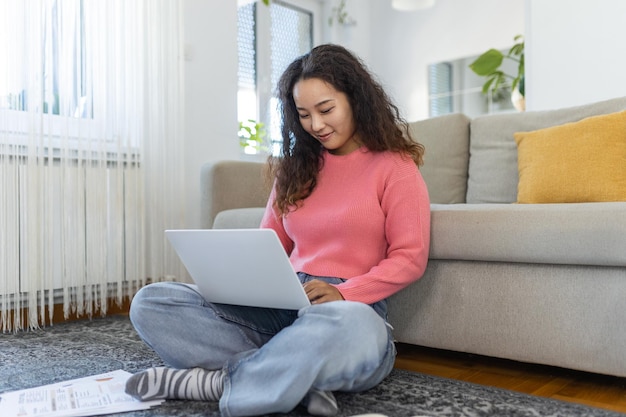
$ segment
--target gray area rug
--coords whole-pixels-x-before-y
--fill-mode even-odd
[[[44,385],[121,369],[131,372],[136,372],[152,366],[162,365],[160,359],[140,341],[126,316],[114,316],[106,318],[58,324],[41,330],[21,332],[16,334],[0,334],[0,393]],[[380,413],[390,417],[431,416],[462,416],[466,417],[491,416],[563,416],[616,417],[622,414],[460,381],[441,378],[395,369],[391,375],[376,388],[359,394],[336,393],[341,417],[369,413]],[[124,417],[157,416],[220,416],[217,404],[187,401],[168,401],[159,407],[146,411],[116,414]],[[304,409],[298,408],[283,416],[308,416]]]

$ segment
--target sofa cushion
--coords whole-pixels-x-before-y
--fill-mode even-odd
[[[529,132],[519,132],[514,135],[518,148],[518,166],[519,170],[518,203],[565,203],[590,202],[626,201],[626,111],[607,115],[595,116],[576,122]]]
[[[517,166],[517,149],[514,137],[514,132],[532,131],[571,122],[575,122],[587,117],[626,110],[626,97],[622,97],[586,105],[556,110],[511,113],[483,116],[474,118],[470,125],[470,153],[467,203],[511,203],[517,201],[518,170]]]
[[[444,204],[451,203],[465,203],[469,158],[469,118],[462,114],[452,114],[411,123],[409,128],[414,139],[425,146],[424,165],[420,167],[420,171],[427,185],[431,202]]]
[[[528,263],[612,266],[626,266],[626,222],[624,218],[626,202],[605,203],[549,204],[471,204],[431,205],[431,236],[430,259],[436,259]]]

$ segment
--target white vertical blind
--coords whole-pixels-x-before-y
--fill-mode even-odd
[[[174,279],[183,275],[182,267],[163,239],[164,229],[184,226],[182,151],[178,141],[182,136],[182,7],[179,1],[161,0],[3,0],[0,4],[0,231],[0,280],[1,326],[3,331],[37,327],[53,320],[53,304],[63,302],[64,314],[91,315],[98,311],[105,315],[110,297],[120,302],[148,280]]]

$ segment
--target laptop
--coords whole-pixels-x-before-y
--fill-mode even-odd
[[[247,306],[297,310],[310,304],[305,292],[275,231],[271,229],[203,229],[201,230],[166,230],[165,234],[203,296],[209,302]]]

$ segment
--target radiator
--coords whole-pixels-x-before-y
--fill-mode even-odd
[[[12,308],[32,308],[56,303],[61,296],[67,309],[90,312],[94,304],[102,306],[112,294],[120,298],[145,277],[144,252],[144,202],[140,164],[110,161],[85,161],[63,162],[59,159],[32,162],[33,158],[9,156],[0,156],[0,260],[0,301],[5,322],[7,311]]]

